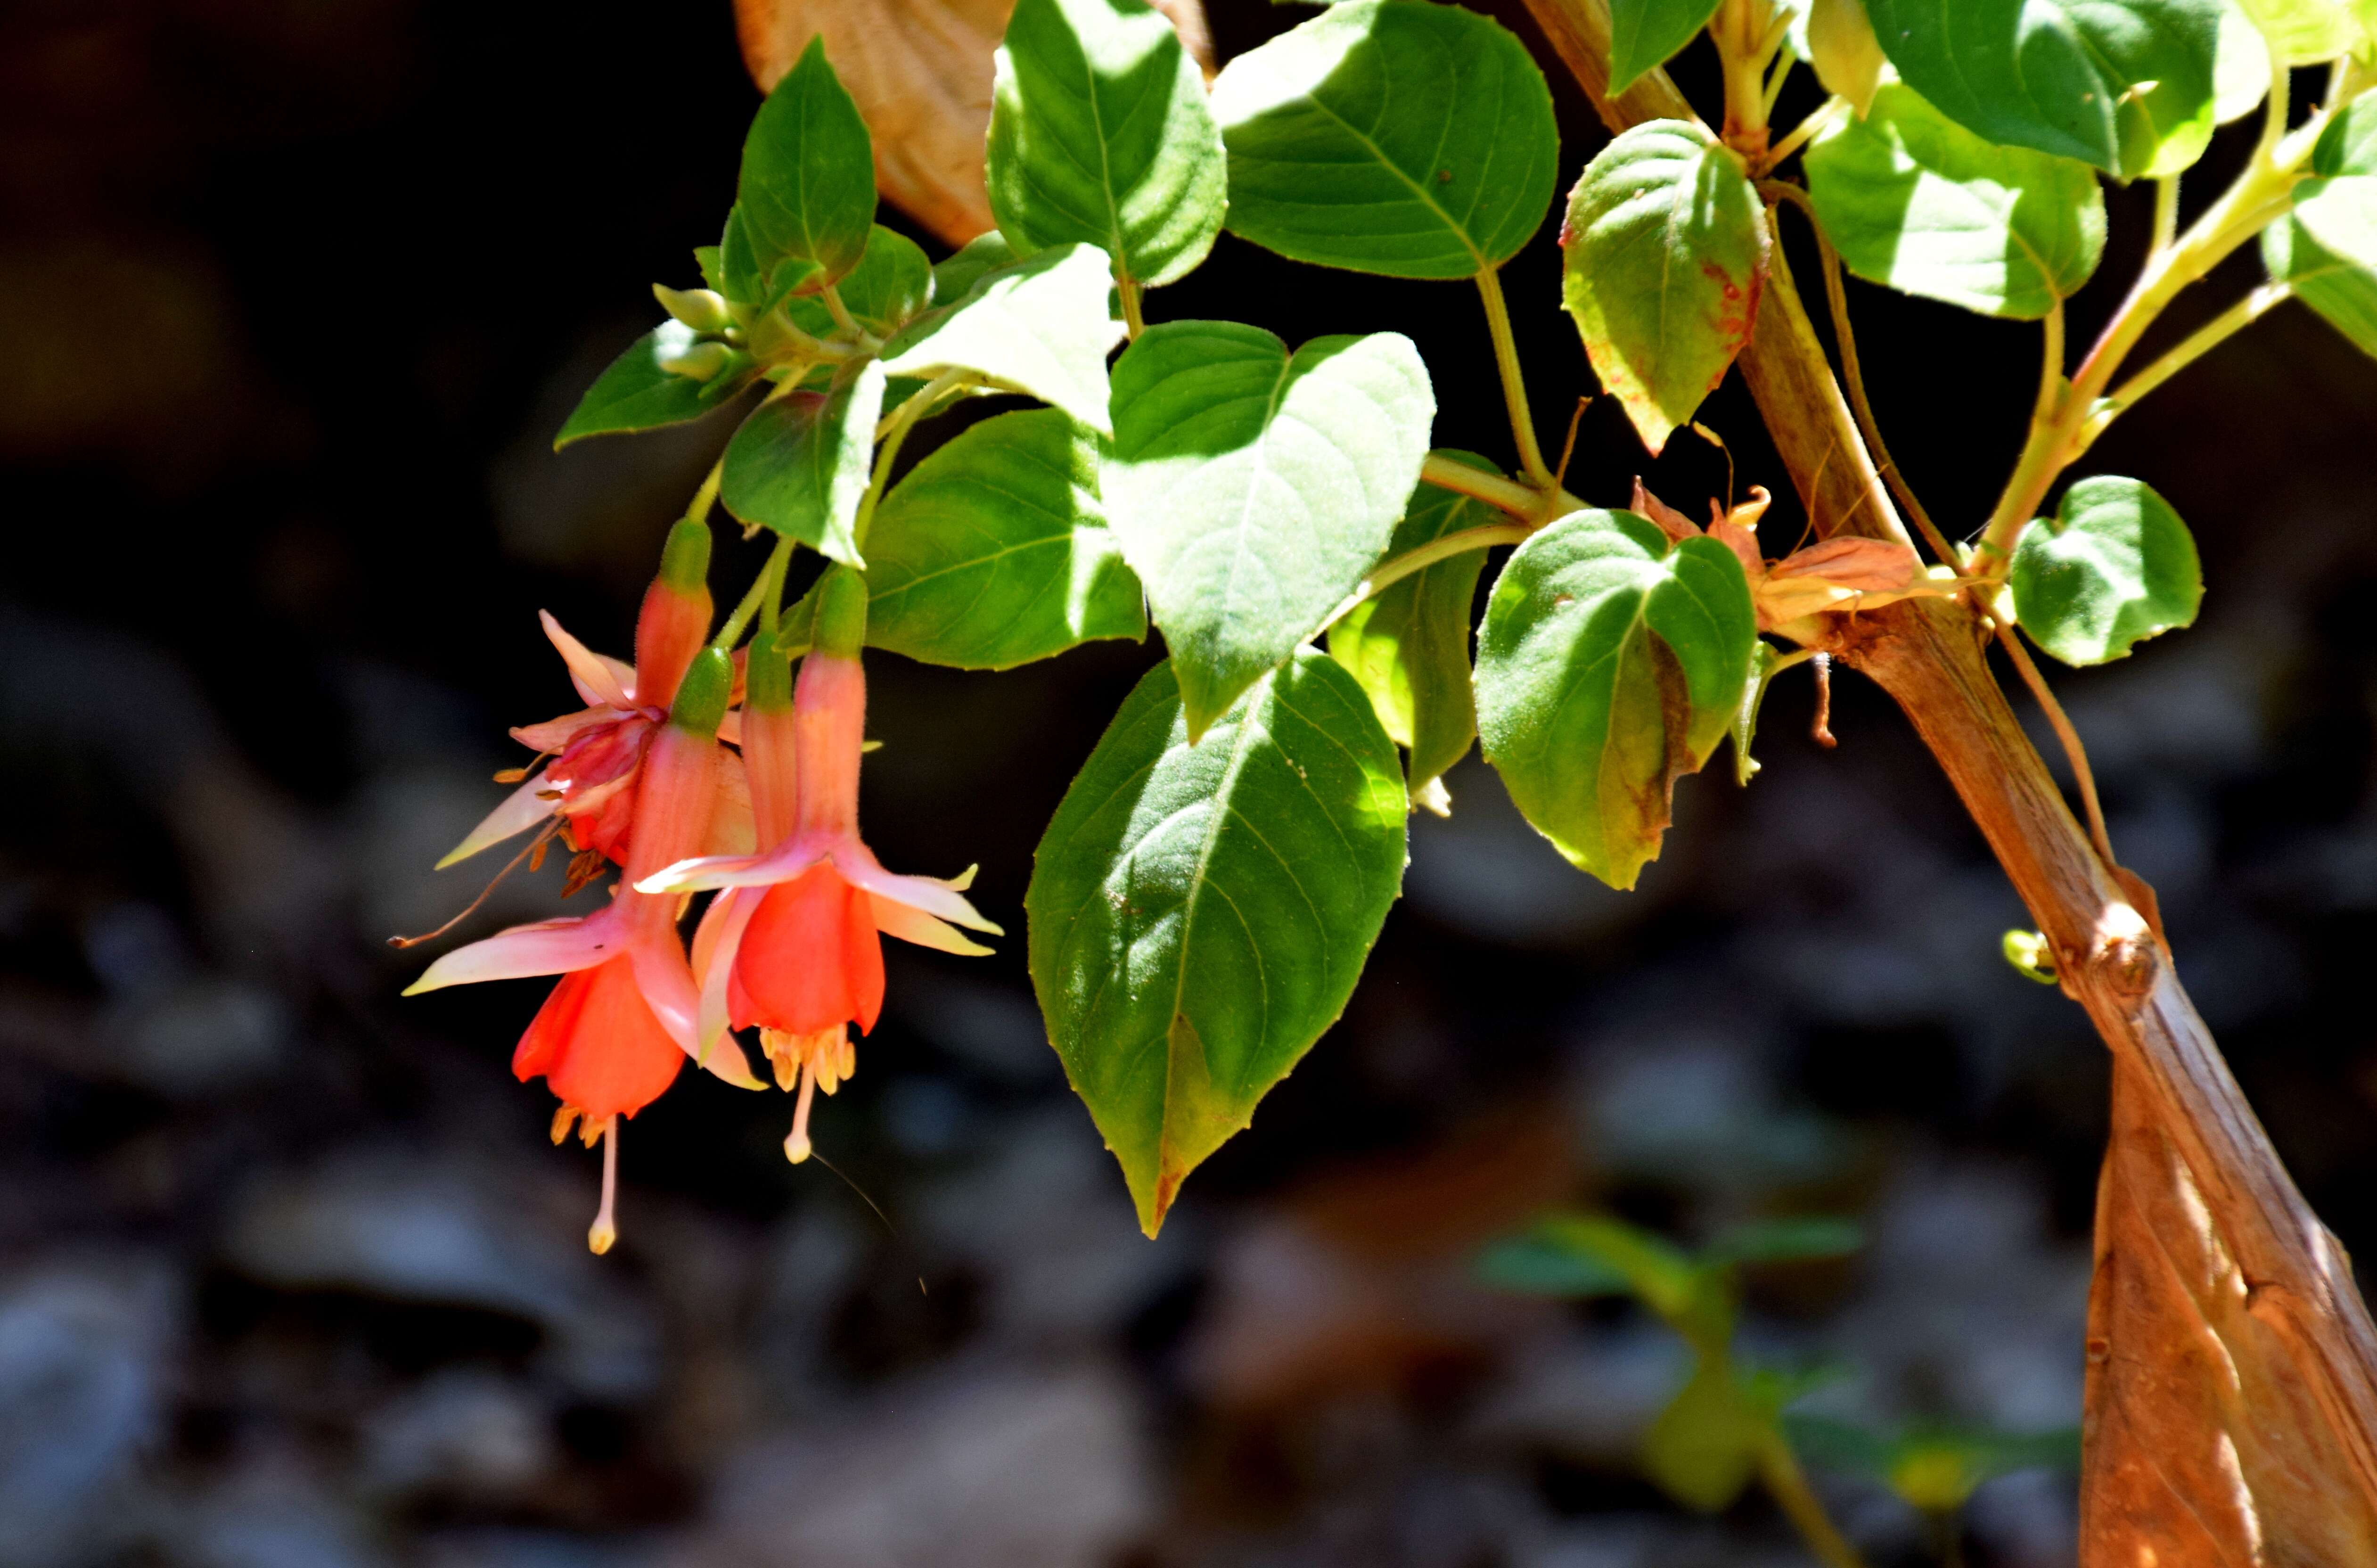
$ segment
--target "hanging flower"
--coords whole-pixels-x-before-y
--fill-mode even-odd
[[[514,738],[552,760],[532,773],[520,771],[524,783],[437,864],[440,870],[558,814],[581,861],[572,884],[597,874],[605,859],[624,864],[636,805],[638,774],[687,669],[709,635],[713,605],[706,586],[711,544],[708,525],[686,520],[671,531],[660,570],[644,595],[637,628],[635,665],[595,653],[564,629],[550,613],[539,612],[545,631],[566,663],[573,684],[589,708],[511,731]],[[717,819],[723,840],[703,847],[722,851],[735,842],[746,792],[739,765],[731,762],[718,773],[727,808]],[[736,716],[730,711],[721,732],[729,743],[737,739]]]
[[[987,952],[955,928],[999,933],[962,895],[973,873],[950,880],[889,873],[859,837],[857,796],[865,719],[865,678],[858,653],[865,634],[866,588],[857,574],[837,569],[820,586],[814,642],[792,692],[786,658],[769,642],[753,658],[744,736],[758,841],[773,846],[759,855],[691,859],[635,880],[639,892],[658,894],[722,888],[695,939],[695,961],[702,980],[701,1034],[705,1039],[756,1024],[782,1086],[800,1094],[786,1154],[796,1164],[811,1153],[806,1123],[815,1092],[833,1093],[855,1066],[848,1024],[871,1032],[885,991],[880,935],[967,955]]]
[[[1755,528],[1772,501],[1763,486],[1750,486],[1750,499],[1726,512],[1711,500],[1711,522],[1706,531],[1649,493],[1637,477],[1630,509],[1654,522],[1674,542],[1704,534],[1725,545],[1740,562],[1750,590],[1760,631],[1782,631],[1820,612],[1877,609],[1910,597],[1951,597],[1972,584],[1943,568],[1938,577],[1927,574],[1916,552],[1905,543],[1846,534],[1823,540],[1772,562],[1762,558]]]
[[[731,1041],[705,1052],[697,1031],[699,991],[675,927],[681,898],[638,892],[631,883],[683,858],[710,841],[724,754],[714,740],[732,687],[732,665],[724,652],[700,652],[685,676],[666,721],[651,739],[637,791],[626,876],[608,906],[588,916],[549,920],[520,927],[441,957],[404,994],[412,995],[458,984],[547,975],[563,976],[518,1044],[512,1068],[522,1082],[542,1075],[563,1104],[553,1127],[555,1143],[581,1118],[586,1143],[606,1138],[603,1199],[589,1244],[599,1254],[612,1243],[618,1119],[634,1115],[669,1087],[688,1054],[728,1083],[759,1088]]]

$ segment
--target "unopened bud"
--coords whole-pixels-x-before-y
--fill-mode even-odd
[[[658,363],[663,370],[705,383],[714,378],[737,357],[736,351],[723,341],[705,341],[695,343],[681,353],[659,358]]]
[[[830,569],[818,586],[812,648],[818,653],[848,659],[857,659],[864,643],[867,626],[868,594],[864,576],[846,566],[837,566]]]
[[[678,592],[694,592],[705,589],[713,540],[708,524],[687,518],[673,525],[665,543],[659,576],[661,581]]]
[[[715,736],[729,703],[733,680],[732,658],[722,649],[705,648],[695,656],[676,689],[669,718],[672,724],[705,738]]]
[[[723,332],[735,324],[728,302],[722,294],[708,288],[680,291],[655,282],[652,286],[655,298],[673,318],[699,332]]]
[[[2059,977],[2051,946],[2040,931],[2017,929],[2006,930],[2001,940],[2001,951],[2009,964],[2027,978],[2043,985],[2058,985]]]

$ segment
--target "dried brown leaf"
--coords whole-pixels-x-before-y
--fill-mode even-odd
[[[814,37],[823,36],[829,59],[860,107],[874,139],[878,186],[884,195],[951,245],[960,245],[995,227],[985,185],[984,152],[991,104],[994,55],[1014,0],[735,0],[737,29],[747,67],[763,90],[772,88]],[[1199,0],[1157,0],[1192,55],[1211,76],[1212,45]]]
[[[1629,509],[1656,524],[1672,543],[1701,535],[1703,531],[1686,515],[1666,504],[1649,492],[1638,474],[1634,479]]]

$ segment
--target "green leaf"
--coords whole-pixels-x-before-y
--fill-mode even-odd
[[[1660,848],[1675,778],[1702,766],[1737,716],[1757,641],[1750,596],[1738,558],[1715,539],[1691,538],[1670,549],[1656,525],[1630,513],[1582,510],[1552,523],[1513,552],[1491,593],[1479,642],[1476,679],[1480,738],[1524,816],[1576,865],[1619,890],[1629,888]]]
[[[1039,847],[1026,902],[1031,971],[1054,1046],[1106,1143],[1120,1162],[1145,1230],[1155,1233],[1188,1172],[1249,1121],[1255,1106],[1341,1013],[1398,889],[1405,853],[1405,808],[1395,753],[1354,680],[1326,656],[1306,652],[1247,692],[1225,718],[1192,745],[1169,664],[1153,669],[1128,699],[1061,802]]]
[[[742,521],[770,527],[847,565],[865,567],[852,533],[857,509],[869,482],[875,427],[879,416],[886,376],[879,361],[871,361],[841,376],[827,394],[795,390],[761,404],[735,433],[725,452],[720,497],[731,513]]]
[[[1488,1248],[1478,1259],[1476,1273],[1486,1283],[1511,1292],[1580,1299],[1633,1293],[1627,1275],[1590,1251],[1567,1245],[1553,1237],[1539,1233],[1503,1239]]]
[[[1236,323],[1182,321],[1150,327],[1116,363],[1113,384],[1114,443],[1103,486],[1112,523],[1165,636],[1194,737],[1320,627],[1380,557],[1415,485],[1434,413],[1433,392],[1415,347],[1398,333],[1314,339],[1291,354],[1276,336]]]
[[[2138,641],[2192,623],[2204,588],[2196,547],[2183,521],[2160,496],[2138,480],[2111,476],[2083,479],[2065,492],[2056,520],[2038,519],[2023,531],[2009,570],[2009,584],[2018,622],[2045,651],[2070,665],[2097,664],[2125,656]]]
[[[1012,247],[1002,233],[993,230],[971,240],[952,255],[933,267],[934,297],[946,303],[962,298],[985,274],[1017,259]]]
[[[1765,1413],[1748,1398],[1728,1364],[1705,1357],[1646,1434],[1642,1462],[1652,1479],[1677,1501],[1702,1512],[1715,1512],[1732,1503],[1754,1475],[1760,1443],[1770,1426]]]
[[[1350,611],[1329,629],[1329,652],[1363,685],[1387,734],[1409,751],[1408,785],[1414,801],[1440,800],[1441,789],[1429,787],[1468,751],[1475,732],[1470,662],[1470,617],[1476,581],[1486,560],[1482,545],[1408,575]],[[1384,557],[1392,561],[1444,537],[1502,522],[1502,514],[1478,501],[1430,485],[1419,485],[1391,540]],[[1442,454],[1490,473],[1499,473],[1487,460],[1466,453]]]
[[[2322,248],[2364,268],[2377,268],[2377,176],[2355,175],[2335,178],[2306,180],[2297,186],[2293,218]]]
[[[1572,191],[1561,236],[1565,260],[1563,302],[1578,327],[1595,374],[1620,401],[1647,449],[1656,456],[1673,428],[1687,422],[1749,339],[1767,267],[1769,234],[1763,209],[1739,158],[1700,126],[1672,120],[1649,122],[1623,132],[1595,156]]]
[[[2261,241],[2264,261],[2272,278],[2291,284],[2295,294],[2363,352],[2377,358],[2377,272],[2325,249],[2305,231],[2298,218],[2287,215],[2263,230]]]
[[[582,398],[555,439],[555,449],[591,435],[645,430],[690,422],[716,409],[750,385],[758,369],[747,355],[730,353],[725,365],[704,381],[663,367],[698,345],[697,333],[673,319],[648,332],[610,365]]]
[[[2030,150],[1992,145],[1948,119],[1905,85],[1880,88],[1868,118],[1837,121],[1805,154],[1810,191],[1825,232],[1852,272],[1869,281],[1989,315],[2028,319],[2040,317],[2086,282],[2101,257],[2107,230],[2104,202],[2096,176],[2085,164]]]
[[[2313,149],[2311,172],[2321,176],[2377,176],[2377,92],[2367,91],[2344,107],[2327,126]]]
[[[866,331],[886,340],[926,309],[936,294],[936,273],[921,246],[897,232],[876,224],[859,263],[842,281],[836,289],[847,311]],[[785,300],[782,309],[792,323],[814,337],[832,338],[841,329],[823,302],[812,295]]]
[[[1661,65],[1689,43],[1715,13],[1718,0],[1610,0],[1609,91],[1623,92],[1644,74]]]
[[[1548,90],[1524,46],[1498,22],[1463,7],[1412,0],[1360,0],[1341,5],[1230,62],[1214,83],[1212,105],[1228,151],[1228,228],[1240,236],[1297,260],[1406,278],[1446,279],[1472,276],[1513,256],[1538,230],[1553,193],[1559,144]]]
[[[836,282],[858,264],[867,245],[876,205],[875,175],[870,138],[854,102],[827,62],[821,37],[813,39],[794,67],[780,79],[753,119],[744,148],[735,204],[755,269],[739,276],[747,288],[750,278],[770,279],[782,260],[801,257],[821,269],[807,286],[812,290]],[[729,255],[728,276],[739,277]],[[726,249],[735,245],[731,227]]]
[[[726,293],[725,274],[722,258],[722,248],[716,245],[695,247],[694,255],[705,286],[723,294]]]
[[[1949,117],[1990,141],[2080,160],[2124,178],[2177,174],[2199,157],[2213,132],[2215,64],[2219,29],[2219,0],[1867,0],[1877,37],[1906,83]]]
[[[2288,66],[2323,63],[2363,47],[2367,38],[2347,0],[2235,0],[2239,6],[2268,41],[2271,48]]]
[[[1169,20],[1139,0],[1018,0],[998,54],[986,160],[989,204],[1006,235],[1021,253],[1077,241],[1096,245],[1113,257],[1116,274],[1147,286],[1170,282],[1201,263],[1220,228],[1224,204],[1224,159],[1201,75]]]
[[[1786,1263],[1835,1258],[1857,1251],[1865,1245],[1862,1229],[1854,1222],[1837,1217],[1805,1216],[1752,1222],[1728,1228],[1711,1244],[1702,1256],[1709,1262],[1726,1264]]]
[[[1869,112],[1886,60],[1861,0],[1810,0],[1806,15],[1805,32],[1809,61],[1824,89],[1847,100],[1860,115]]]
[[[1702,1290],[1702,1272],[1688,1256],[1660,1237],[1608,1215],[1559,1215],[1543,1219],[1524,1239],[1539,1250],[1567,1256],[1583,1277],[1595,1270],[1621,1281],[1622,1287],[1671,1324],[1689,1319]]]
[[[889,374],[930,377],[950,369],[970,370],[1006,389],[1038,398],[1102,434],[1110,432],[1106,355],[1124,331],[1107,312],[1111,280],[1104,254],[1092,245],[1057,246],[981,275],[963,297],[918,319],[884,346],[883,362]]]
[[[879,504],[868,539],[869,643],[926,662],[965,668],[998,669],[1054,655],[1086,640],[1105,638],[1142,639],[1147,628],[1141,592],[1105,520],[1098,495],[1099,440],[1059,410],[1037,409],[1004,413],[973,426],[922,461]]]
[[[2215,68],[2215,119],[2218,125],[2226,125],[2252,112],[2267,97],[2272,78],[2270,46],[2236,0],[2223,0]]]

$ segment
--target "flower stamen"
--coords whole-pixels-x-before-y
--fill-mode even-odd
[[[544,845],[563,826],[558,820],[546,824],[542,832],[492,879],[473,900],[453,917],[430,932],[410,937],[396,936],[386,939],[389,947],[403,950],[433,940],[446,934],[482,906],[508,875],[525,861],[532,859],[532,870],[541,864]]]
[[[615,1216],[618,1145],[618,1118],[615,1114],[603,1119],[599,1125],[603,1143],[603,1164],[601,1200],[597,1215],[588,1233],[588,1244],[591,1251],[599,1256],[606,1253],[616,1241],[617,1232]],[[597,1126],[590,1118],[587,1129],[590,1143]]]

